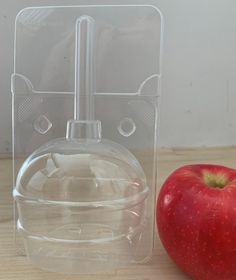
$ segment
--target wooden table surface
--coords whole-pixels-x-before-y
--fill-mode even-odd
[[[40,271],[40,270],[31,266],[27,261],[26,257],[17,255],[14,245],[13,236],[13,214],[12,206],[13,204],[11,195],[12,191],[11,172],[11,160],[7,159],[1,159],[0,162],[0,280],[55,280],[83,279],[90,280],[109,280],[158,280],[185,280],[189,279],[173,263],[166,254],[157,237],[154,253],[152,260],[148,264],[142,265],[134,265],[117,271],[112,275],[65,275]],[[158,185],[160,186],[168,175],[175,169],[185,164],[206,163],[211,163],[220,164],[232,167],[236,167],[236,148],[212,148],[210,149],[201,149],[195,150],[191,149],[181,150],[161,150],[159,153],[159,161],[158,165],[159,171]]]

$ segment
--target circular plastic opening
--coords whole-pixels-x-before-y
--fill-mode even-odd
[[[119,133],[124,136],[127,137],[131,136],[136,130],[136,126],[134,122],[131,118],[125,118],[121,120],[119,125],[118,128]]]

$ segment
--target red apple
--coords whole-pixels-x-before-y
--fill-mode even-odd
[[[170,175],[162,187],[157,202],[157,225],[160,238],[168,254],[181,269],[193,279],[198,280],[236,280],[236,170],[222,166],[201,164],[181,167]]]

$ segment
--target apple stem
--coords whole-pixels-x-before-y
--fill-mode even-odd
[[[204,172],[203,177],[204,182],[210,187],[223,189],[228,183],[228,178],[223,174],[222,173],[218,174],[214,174],[207,171],[208,172]]]

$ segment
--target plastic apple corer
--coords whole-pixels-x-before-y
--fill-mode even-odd
[[[74,120],[68,120],[66,138],[56,139],[42,146],[26,159],[18,174],[14,191],[19,217],[17,227],[24,240],[25,248],[30,262],[41,269],[58,272],[73,273],[93,273],[109,271],[136,261],[136,254],[145,224],[145,204],[149,191],[144,173],[137,159],[124,147],[112,141],[101,139],[101,122],[94,119],[94,87],[95,83],[94,50],[95,21],[89,16],[84,15],[78,18],[76,23],[75,62],[75,81]]]

